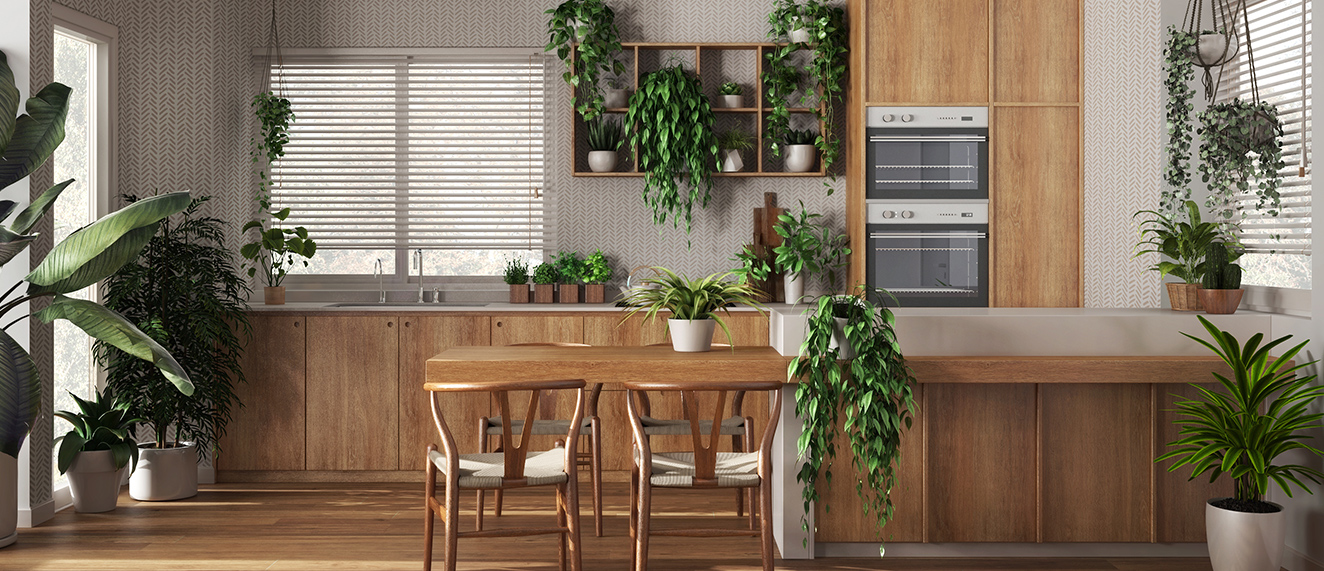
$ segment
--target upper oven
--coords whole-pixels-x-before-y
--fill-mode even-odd
[[[988,109],[984,107],[868,107],[867,112],[867,198],[893,200],[988,199]]]

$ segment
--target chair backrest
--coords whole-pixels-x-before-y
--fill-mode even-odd
[[[696,486],[717,486],[716,465],[717,452],[727,392],[769,391],[771,404],[769,420],[763,432],[758,449],[760,474],[770,465],[772,441],[780,417],[782,404],[781,393],[782,383],[778,381],[696,381],[692,382],[626,382],[627,404],[635,442],[640,449],[646,469],[651,469],[651,446],[641,419],[642,396],[646,391],[681,392],[685,420],[689,422],[695,469],[694,482]],[[700,409],[700,392],[716,393],[715,404],[709,417]],[[702,432],[701,421],[712,418],[706,440]]]
[[[514,438],[511,421],[502,422],[501,444],[505,466],[504,481],[511,483],[522,480],[526,463],[534,420],[537,415],[538,404],[544,391],[561,390],[575,390],[576,404],[565,441],[567,469],[572,475],[576,464],[576,447],[586,405],[584,389],[586,384],[585,380],[519,381],[487,381],[467,383],[426,383],[423,387],[431,393],[431,405],[434,422],[443,441],[443,448],[449,465],[448,474],[458,474],[459,452],[452,434],[441,411],[440,392],[490,392],[494,397],[500,415],[506,419],[512,419],[509,402],[509,392],[526,391],[531,392],[518,445]]]
[[[739,390],[733,395],[731,412],[732,416],[742,416],[743,406],[743,402],[745,395],[744,391]],[[646,391],[639,391],[638,395],[640,402],[641,411],[644,416],[652,416],[651,408],[651,399]],[[667,342],[644,345],[647,347],[671,347],[673,343]],[[732,345],[724,343],[712,343],[710,347],[717,348],[731,348]],[[682,412],[686,411],[685,402],[685,396],[682,392]]]

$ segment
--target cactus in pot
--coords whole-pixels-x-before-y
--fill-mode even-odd
[[[1205,311],[1212,314],[1227,314],[1234,313],[1245,291],[1240,289],[1242,274],[1240,266],[1231,262],[1239,255],[1228,243],[1215,241],[1209,245],[1205,260],[1202,281],[1202,289],[1199,294]]]

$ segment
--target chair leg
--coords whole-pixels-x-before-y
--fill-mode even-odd
[[[603,483],[602,478],[601,430],[598,417],[594,417],[591,421],[591,438],[590,447],[591,453],[590,464],[590,471],[592,479],[592,485],[595,532],[596,537],[603,537],[602,492]]]
[[[749,529],[752,530],[756,529],[756,517],[755,513],[756,505],[756,489],[751,487],[744,490],[738,490],[738,493],[744,493],[748,500],[748,507],[749,511],[748,518]],[[754,450],[755,446],[753,442],[752,426],[752,419],[746,417],[746,423],[747,429],[744,436],[744,450]]]
[[[639,510],[636,535],[637,564],[636,571],[647,571],[650,527],[651,501],[651,485],[646,478],[641,477],[639,487]]]
[[[737,517],[741,517],[745,515],[745,500],[746,494],[744,489],[735,488],[736,504],[736,513]],[[732,451],[735,453],[742,453],[745,449],[741,435],[732,435]],[[752,529],[753,522],[752,503],[751,501],[750,524]],[[749,433],[749,427],[746,427],[746,433]]]
[[[634,571],[637,565],[636,561],[638,502],[638,489],[639,481],[637,467],[631,469],[629,520],[630,556],[630,570]]]
[[[557,526],[563,528],[567,527],[567,522],[565,505],[566,499],[565,485],[555,485],[556,493],[556,502]],[[567,571],[566,565],[567,559],[567,534],[563,533],[558,536],[558,558],[560,571]]]
[[[426,458],[425,492],[424,553],[423,571],[431,571],[433,546],[434,514],[430,501],[434,497],[437,471],[430,458]],[[429,453],[435,449],[435,445],[428,445]]]
[[[499,489],[494,492],[495,496],[494,505],[494,515],[497,517],[501,517],[502,513],[503,503],[503,491]]]
[[[476,530],[483,531],[483,523],[485,499],[485,490],[479,489],[476,493]],[[479,440],[478,449],[480,453],[486,453],[488,448],[488,438],[486,433],[488,424],[487,418],[485,417],[480,420]]]
[[[764,571],[773,571],[774,548],[773,531],[771,519],[772,507],[772,495],[770,478],[763,478],[758,487],[760,497],[759,518],[762,562]]]
[[[457,561],[457,555],[459,515],[459,490],[455,480],[448,476],[445,507],[447,514],[445,523],[446,545],[445,571],[456,571]]]
[[[578,482],[570,479],[566,487],[566,506],[565,511],[568,524],[569,536],[570,567],[572,571],[582,571],[582,556],[581,529],[579,509]]]

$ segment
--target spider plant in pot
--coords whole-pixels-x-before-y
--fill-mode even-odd
[[[611,172],[615,170],[618,162],[618,150],[623,140],[623,135],[619,121],[599,117],[587,123],[587,140],[590,150],[588,154],[588,162],[590,169],[594,172]]]
[[[57,447],[57,468],[61,474],[67,474],[75,510],[82,513],[97,513],[110,511],[115,509],[125,470],[138,466],[139,452],[133,433],[133,425],[143,420],[130,415],[130,403],[114,398],[110,389],[105,389],[88,402],[69,392],[78,408],[78,412],[58,411],[54,415],[70,423],[71,429],[53,442]]]
[[[724,82],[719,89],[721,107],[726,108],[734,109],[743,107],[743,88],[738,84],[734,82]]]
[[[507,260],[502,280],[509,285],[510,303],[528,303],[530,299],[530,290],[528,285],[529,277],[529,266],[526,260],[512,258]]]
[[[739,130],[731,130],[720,133],[718,137],[719,155],[721,159],[721,172],[740,172],[743,168],[742,151],[753,149],[755,144],[755,139],[746,132]]]
[[[1275,348],[1285,344],[1292,336],[1280,337],[1262,345],[1264,334],[1255,334],[1242,345],[1233,335],[1218,328],[1202,316],[1197,316],[1211,340],[1182,333],[1214,352],[1231,370],[1231,376],[1213,373],[1222,390],[1214,390],[1192,383],[1199,397],[1177,401],[1175,412],[1181,415],[1179,439],[1168,444],[1169,450],[1155,461],[1175,460],[1167,469],[1170,473],[1189,466],[1192,480],[1207,473],[1211,482],[1225,475],[1235,479],[1234,497],[1209,499],[1205,506],[1207,541],[1214,571],[1277,571],[1281,565],[1287,521],[1282,506],[1264,500],[1272,482],[1291,498],[1293,485],[1311,493],[1303,480],[1324,484],[1324,473],[1307,465],[1274,463],[1284,454],[1298,449],[1297,456],[1324,456],[1324,452],[1309,445],[1310,435],[1304,431],[1319,428],[1324,414],[1311,412],[1314,403],[1324,396],[1324,386],[1314,385],[1315,376],[1296,376],[1319,361],[1297,364],[1291,361],[1309,345],[1309,340],[1283,350],[1276,358],[1271,356]]]
[[[535,267],[531,280],[534,285],[534,303],[553,303],[555,296],[555,285],[560,277],[556,266],[551,263],[542,263]]]
[[[809,172],[813,167],[817,158],[817,151],[816,142],[818,135],[812,130],[792,130],[787,131],[783,139],[784,168],[788,172]]]
[[[745,305],[762,312],[762,305],[756,301],[753,289],[746,283],[728,280],[732,272],[714,274],[694,281],[661,267],[653,267],[657,274],[644,280],[644,284],[657,287],[633,289],[624,300],[629,310],[622,322],[643,311],[647,321],[655,320],[662,310],[671,311],[668,327],[674,350],[678,352],[705,352],[710,350],[716,327],[721,327],[729,342],[732,336],[717,312],[729,315],[729,306],[735,304]]]
[[[611,279],[612,271],[605,255],[601,250],[597,250],[585,259],[580,276],[585,285],[585,303],[606,303],[605,292],[606,282]]]
[[[1239,256],[1239,252],[1234,244],[1216,241],[1209,244],[1203,267],[1202,287],[1199,291],[1200,300],[1205,312],[1212,314],[1230,314],[1235,312],[1245,291],[1240,289],[1242,272],[1238,265],[1230,262]]]
[[[577,252],[561,251],[554,257],[552,262],[556,268],[558,276],[558,284],[559,302],[564,303],[580,303],[579,285],[584,269],[584,262],[579,256]]]
[[[1185,221],[1179,218],[1180,214],[1171,215],[1151,210],[1136,212],[1135,217],[1146,215],[1150,218],[1139,223],[1142,241],[1136,247],[1134,258],[1144,254],[1157,253],[1166,258],[1147,269],[1159,272],[1161,280],[1170,274],[1182,283],[1166,283],[1171,309],[1178,311],[1197,311],[1201,309],[1199,291],[1204,273],[1204,260],[1210,244],[1224,234],[1218,223],[1202,221],[1198,206],[1194,201],[1186,200],[1185,204]]]

